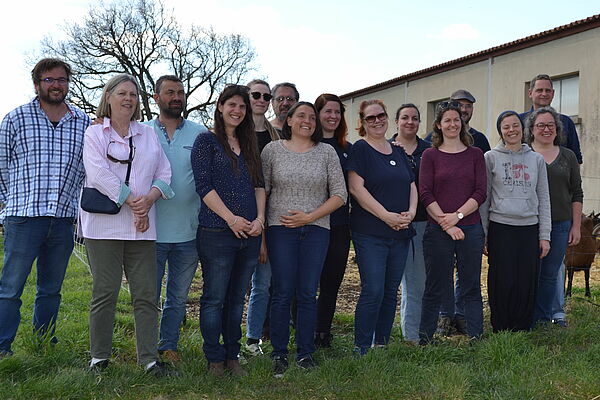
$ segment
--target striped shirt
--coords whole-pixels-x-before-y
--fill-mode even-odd
[[[85,186],[95,188],[117,203],[122,205],[120,212],[114,215],[90,213],[80,210],[80,236],[91,239],[136,240],[156,240],[156,226],[155,205],[149,211],[149,229],[144,232],[139,232],[135,229],[133,212],[125,202],[130,193],[135,197],[147,194],[154,186],[161,191],[163,198],[170,198],[175,195],[170,187],[171,169],[167,158],[152,127],[133,121],[130,124],[129,134],[123,138],[111,127],[109,118],[105,117],[103,124],[92,125],[86,130],[83,157],[86,174]],[[118,160],[127,160],[129,155],[129,137],[133,137],[133,145],[135,149],[131,170],[129,186],[124,184],[128,165],[107,160],[107,153]]]
[[[68,111],[54,127],[41,107],[37,97],[29,103],[16,108],[5,116],[0,127],[0,203],[4,203],[5,207],[0,214],[0,222],[7,216],[20,216],[29,217],[48,216],[60,218],[67,217],[76,217],[79,195],[84,176],[82,157],[84,132],[90,123],[90,118],[78,108],[67,104]]]

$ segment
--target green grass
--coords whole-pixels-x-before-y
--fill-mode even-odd
[[[13,348],[15,356],[0,360],[0,399],[286,399],[596,399],[600,397],[600,308],[581,298],[583,290],[575,290],[574,298],[568,301],[570,328],[562,329],[551,326],[528,333],[513,333],[487,334],[481,342],[471,346],[462,338],[453,338],[425,348],[412,347],[401,342],[399,329],[395,327],[392,343],[385,349],[376,349],[360,360],[351,356],[353,319],[351,315],[336,315],[334,349],[315,353],[320,367],[309,374],[292,367],[283,379],[272,378],[269,357],[251,359],[246,367],[250,376],[240,379],[228,378],[220,380],[210,377],[206,371],[197,319],[189,319],[182,332],[180,352],[185,361],[180,367],[181,377],[158,380],[146,376],[136,364],[133,318],[128,294],[122,291],[119,303],[114,342],[113,362],[108,370],[100,376],[90,375],[86,369],[89,361],[88,344],[88,307],[90,299],[91,278],[85,266],[72,257],[63,289],[63,298],[57,332],[60,342],[56,345],[40,344],[31,330],[31,314],[34,292],[35,272],[30,278],[23,297],[22,322]],[[600,288],[596,287],[591,300],[597,304],[600,299]]]

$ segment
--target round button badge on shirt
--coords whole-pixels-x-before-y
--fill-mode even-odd
[[[393,160],[391,160],[390,163],[393,167],[394,166],[396,165],[396,162]]]

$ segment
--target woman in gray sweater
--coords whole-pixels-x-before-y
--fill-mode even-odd
[[[267,245],[272,271],[271,338],[274,375],[280,378],[288,367],[287,355],[288,351],[290,310],[291,300],[295,294],[297,302],[296,340],[297,348],[297,365],[307,370],[316,366],[311,354],[315,351],[314,338],[316,319],[316,292],[329,241],[329,214],[344,204],[347,198],[347,191],[339,160],[335,150],[329,145],[321,142],[322,132],[316,109],[310,102],[299,102],[289,110],[281,132],[285,139],[269,143],[262,152],[262,164],[268,201],[267,224]]]
[[[485,154],[487,177],[487,198],[480,210],[483,227],[487,234],[487,243],[489,270],[488,275],[488,294],[491,313],[491,323],[494,332],[505,330],[527,330],[531,327],[535,303],[535,290],[539,271],[540,259],[546,256],[550,248],[551,221],[550,216],[550,200],[545,163],[541,155],[532,151],[528,145],[523,143],[523,125],[517,113],[513,111],[503,111],[497,119],[497,129],[502,141],[494,148]]]

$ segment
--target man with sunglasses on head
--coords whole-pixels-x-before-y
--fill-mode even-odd
[[[272,98],[272,107],[276,117],[269,121],[272,125],[280,133],[286,118],[287,113],[292,106],[299,101],[299,93],[294,83],[284,82],[275,85],[271,90]]]
[[[37,290],[33,314],[33,327],[40,340],[46,339],[53,344],[57,342],[54,332],[61,298],[61,289],[69,259],[74,246],[74,221],[77,213],[79,196],[84,177],[82,157],[84,132],[90,123],[90,119],[83,111],[65,102],[72,73],[69,64],[59,59],[46,58],[39,61],[31,71],[36,97],[30,102],[15,109],[6,115],[0,127],[0,201],[4,206],[0,218],[4,226],[4,258],[2,274],[0,278],[0,358],[12,355],[11,346],[20,323],[20,298],[34,262],[37,258]]]
[[[551,106],[555,93],[552,81],[549,75],[543,74],[537,74],[531,81],[529,86],[528,95],[532,102],[532,106],[530,110],[519,115],[522,121],[526,121],[530,113],[540,108]],[[553,311],[552,322],[561,327],[567,327],[566,316],[564,308],[565,265],[563,260],[562,264],[559,270],[555,295],[553,305]],[[575,125],[571,118],[563,114],[558,114],[563,127],[563,138],[567,140],[561,145],[573,151],[579,164],[583,163],[579,140]]]
[[[173,75],[164,75],[157,80],[153,97],[159,109],[159,115],[154,119],[145,123],[152,126],[169,161],[172,173],[170,185],[176,196],[167,201],[161,198],[155,203],[157,234],[156,249],[157,271],[157,301],[160,297],[163,278],[165,274],[165,266],[168,265],[166,284],[166,299],[163,306],[160,328],[160,335],[158,350],[164,360],[175,364],[181,361],[178,351],[179,331],[185,316],[188,293],[198,265],[198,257],[196,245],[196,234],[198,222],[198,213],[201,202],[196,192],[191,162],[191,150],[197,135],[207,130],[204,126],[183,118],[182,114],[186,107],[186,94],[181,79]]]
[[[443,299],[440,311],[440,318],[438,322],[438,333],[448,337],[452,332],[454,328],[458,334],[467,334],[467,329],[461,292],[460,282],[456,273],[455,291],[446,294]],[[479,148],[484,153],[491,150],[489,142],[485,134],[471,127],[469,123],[472,117],[476,100],[470,92],[464,89],[460,89],[452,93],[448,102],[455,102],[460,109],[461,119],[466,128],[473,140],[473,146]],[[432,133],[429,133],[426,139],[430,141]]]

